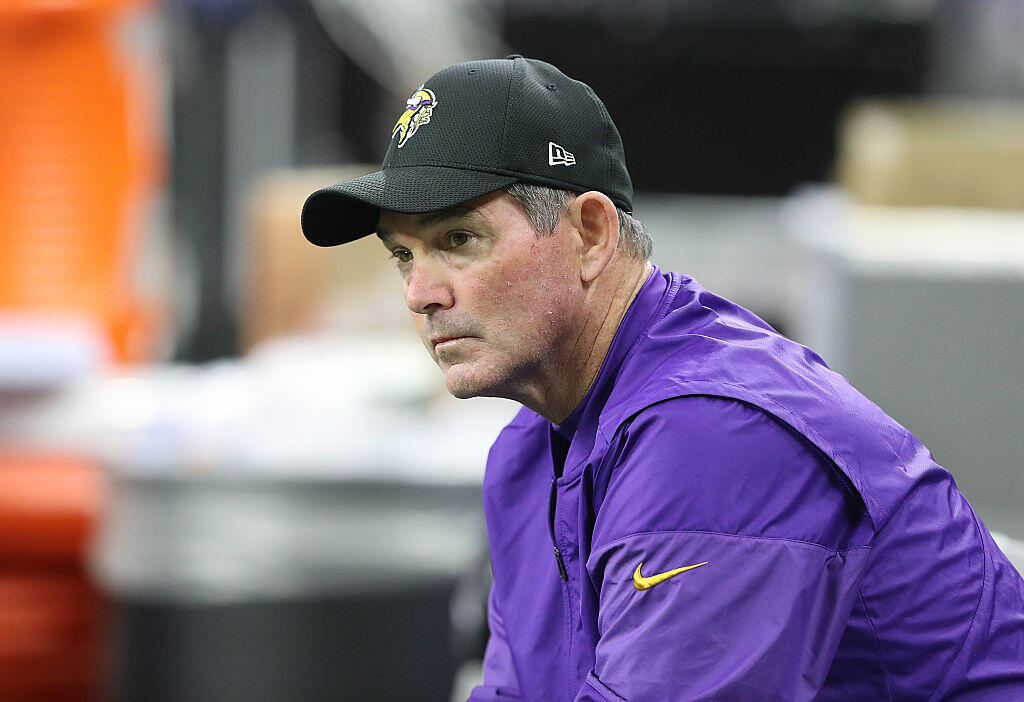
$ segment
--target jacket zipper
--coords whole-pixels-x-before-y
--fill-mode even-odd
[[[551,485],[551,490],[549,500],[549,516],[548,525],[556,562],[561,580],[568,582],[569,578],[567,572],[562,556],[555,541],[554,524],[557,495],[557,479],[553,479]]]

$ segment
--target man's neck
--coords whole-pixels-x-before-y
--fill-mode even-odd
[[[651,264],[646,262],[639,266],[632,266],[623,272],[618,281],[611,281],[606,303],[595,306],[600,314],[586,323],[559,372],[561,387],[556,380],[550,387],[557,387],[558,391],[548,394],[546,406],[530,408],[556,425],[563,423],[582,401],[595,381],[617,331],[626,313],[652,270]]]

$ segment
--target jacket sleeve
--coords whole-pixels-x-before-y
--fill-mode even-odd
[[[678,398],[644,410],[622,434],[595,519],[594,546],[586,566],[599,602],[595,667],[576,697],[577,702],[640,700],[644,702],[812,700],[824,682],[858,591],[869,551],[862,504],[833,464],[790,428],[756,408],[725,398]]]
[[[497,605],[495,592],[492,587],[488,600],[488,621],[490,633],[484,656],[483,669],[483,685],[476,687],[466,702],[515,702],[520,699],[518,684],[509,646],[506,637],[504,623]]]

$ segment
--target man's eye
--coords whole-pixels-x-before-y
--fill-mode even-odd
[[[405,249],[394,249],[391,253],[391,258],[395,259],[401,263],[406,263],[412,260],[412,254],[409,250]]]
[[[459,247],[467,243],[469,239],[469,235],[464,232],[456,232],[450,235],[450,242],[453,247]]]

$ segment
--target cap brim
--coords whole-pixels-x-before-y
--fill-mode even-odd
[[[373,233],[381,209],[404,213],[425,213],[457,205],[510,185],[518,179],[511,176],[439,166],[415,166],[400,168],[390,168],[318,190],[308,197],[302,209],[301,226],[306,239],[317,246],[332,246],[346,243]]]

